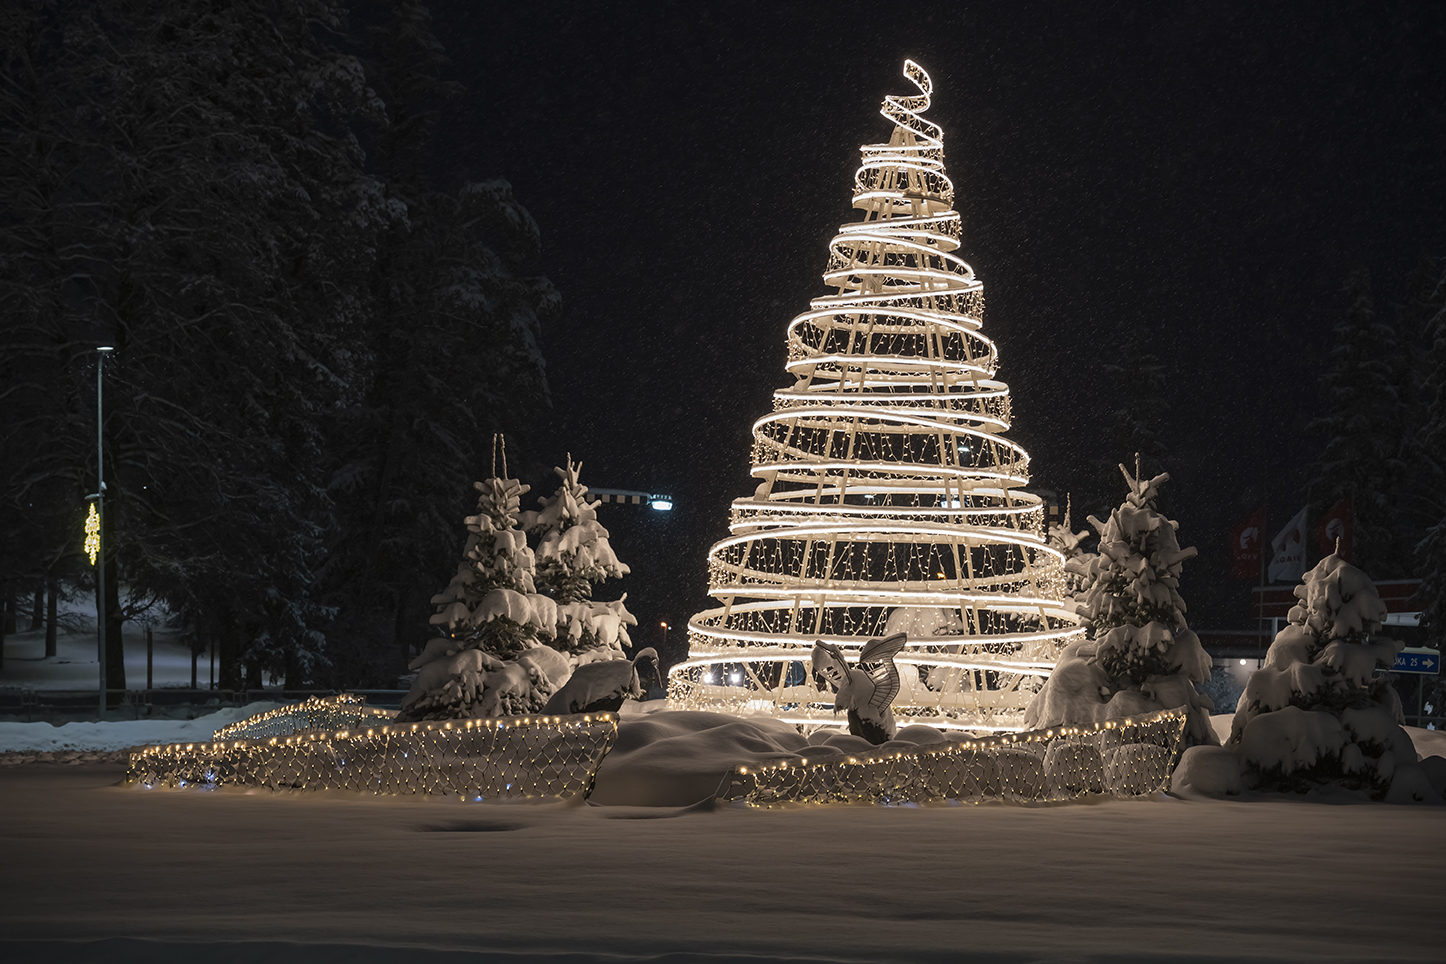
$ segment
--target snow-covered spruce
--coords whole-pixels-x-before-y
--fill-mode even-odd
[[[1098,553],[1078,566],[1086,584],[1075,605],[1088,637],[1065,647],[1049,679],[1025,710],[1025,726],[1032,729],[1075,723],[1091,723],[1176,707],[1187,707],[1185,745],[1218,743],[1208,717],[1213,703],[1194,686],[1209,679],[1211,661],[1185,620],[1186,605],[1178,593],[1178,580],[1184,561],[1197,555],[1195,548],[1180,548],[1176,538],[1177,524],[1156,510],[1159,488],[1169,478],[1166,472],[1144,482],[1120,467],[1131,491],[1106,522],[1088,518],[1100,535]]]
[[[1057,525],[1049,526],[1046,541],[1047,545],[1060,551],[1064,556],[1064,597],[1078,603],[1084,601],[1084,594],[1089,584],[1090,566],[1097,557],[1096,553],[1086,551],[1083,544],[1090,535],[1089,530],[1072,531],[1070,504],[1068,500],[1062,521]]]
[[[627,575],[631,569],[617,558],[610,545],[608,531],[597,519],[595,504],[587,499],[587,487],[579,482],[581,463],[574,464],[569,454],[565,468],[553,468],[562,481],[555,495],[540,499],[541,510],[521,513],[521,525],[536,538],[536,582],[557,604],[557,621],[551,645],[566,655],[573,666],[598,661],[624,659],[624,647],[632,643],[625,627],[638,624],[624,604],[626,597],[610,602],[592,602],[593,584]]]
[[[401,705],[400,721],[508,715],[539,711],[571,674],[568,659],[542,642],[553,635],[558,621],[556,601],[534,591],[534,556],[518,523],[520,498],[530,488],[514,479],[493,477],[475,484],[480,494],[476,514],[465,519],[468,534],[461,563],[446,589],[431,600],[439,609],[430,619],[447,634],[431,641],[409,666],[418,673]]]
[[[1367,793],[1374,799],[1387,798],[1394,781],[1414,785],[1418,768],[1414,746],[1402,727],[1401,705],[1388,680],[1375,671],[1391,666],[1403,643],[1377,635],[1387,611],[1368,575],[1334,554],[1322,560],[1293,591],[1299,600],[1268,651],[1263,667],[1252,674],[1239,701],[1228,745],[1238,749],[1245,786],[1264,790],[1305,792],[1314,788],[1335,787]]]

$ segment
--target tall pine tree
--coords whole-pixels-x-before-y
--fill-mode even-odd
[[[83,270],[84,248],[75,226],[85,223],[77,186],[88,154],[76,133],[75,51],[62,42],[63,29],[78,5],[19,0],[0,6],[0,199],[0,303],[5,309],[0,329],[0,559],[0,584],[9,590],[38,581],[78,578],[88,570],[79,551],[82,497],[94,488],[94,475],[85,476],[87,459],[94,448],[93,369],[84,377],[87,320],[77,309],[66,279]]]
[[[1086,504],[1103,513],[1112,509],[1119,481],[1118,465],[1138,463],[1138,473],[1147,478],[1163,472],[1167,454],[1161,430],[1169,411],[1167,370],[1151,350],[1150,332],[1142,325],[1136,325],[1127,333],[1121,331],[1115,356],[1099,365],[1106,391],[1102,395],[1107,405],[1100,435],[1099,454],[1094,460],[1094,497]]]
[[[1434,283],[1421,289],[1420,303],[1424,317],[1425,369],[1421,394],[1423,417],[1413,461],[1416,482],[1410,501],[1413,517],[1420,520],[1423,536],[1415,547],[1414,560],[1423,582],[1421,595],[1428,638],[1437,649],[1446,649],[1446,269],[1434,276]],[[1438,682],[1437,700],[1442,691]]]
[[[219,6],[197,0],[151,4],[92,0],[28,7],[25,38],[7,52],[6,113],[19,118],[4,150],[27,161],[5,190],[28,199],[0,229],[5,256],[25,261],[23,319],[6,347],[19,347],[10,360],[32,373],[1,415],[19,414],[24,433],[5,440],[21,461],[9,467],[35,488],[73,494],[93,477],[93,348],[98,342],[116,347],[106,386],[107,521],[121,577],[142,596],[161,595],[201,633],[220,640],[223,684],[260,683],[263,671],[299,682],[317,670],[327,613],[311,594],[312,573],[329,519],[320,469],[319,413],[336,407],[355,375],[350,347],[364,301],[355,295],[368,272],[370,240],[384,212],[348,123],[380,108],[357,61],[337,48],[345,23],[340,2],[310,0],[286,5],[250,0]],[[46,381],[59,388],[51,403],[33,401]],[[23,85],[30,68],[48,70],[44,80]]]
[[[339,626],[352,646],[348,676],[379,682],[394,680],[425,617],[433,577],[445,568],[453,547],[456,495],[481,473],[487,441],[495,431],[514,429],[547,400],[539,340],[541,318],[557,306],[557,293],[537,269],[541,240],[535,223],[504,181],[469,183],[449,194],[431,185],[427,170],[438,107],[461,88],[444,77],[449,64],[424,6],[411,0],[388,3],[385,22],[372,31],[372,72],[388,107],[388,123],[375,139],[374,168],[385,184],[387,206],[397,214],[382,240],[370,290],[371,308],[361,340],[369,371],[359,394],[335,419],[328,485],[339,519],[324,576],[328,601],[338,609]]]
[[[1333,329],[1333,345],[1321,381],[1326,397],[1326,415],[1311,422],[1308,428],[1324,437],[1323,447],[1307,489],[1314,509],[1320,513],[1342,499],[1350,499],[1354,510],[1353,561],[1383,578],[1406,577],[1409,548],[1395,523],[1405,465],[1401,461],[1399,351],[1395,328],[1380,319],[1375,309],[1368,273],[1361,269],[1350,276],[1343,291],[1348,307]]]

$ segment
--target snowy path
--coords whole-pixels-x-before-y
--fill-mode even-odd
[[[1,960],[213,960],[481,961],[706,960],[964,962],[1083,961],[1435,961],[1446,934],[1434,898],[1446,847],[1439,808],[1270,802],[1120,801],[1038,808],[1007,806],[925,809],[842,808],[784,811],[723,810],[656,819],[656,812],[563,806],[467,806],[456,802],[155,791],[119,788],[120,767],[24,767],[0,769]],[[401,956],[356,945],[425,948]],[[101,945],[12,942],[113,940],[142,939]]]

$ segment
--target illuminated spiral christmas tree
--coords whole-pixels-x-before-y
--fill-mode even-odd
[[[944,172],[941,130],[920,116],[929,106],[933,83],[921,66],[906,60],[904,73],[920,90],[915,97],[886,97],[881,113],[895,125],[888,144],[864,145],[852,203],[865,217],[839,228],[824,278],[838,293],[818,298],[788,326],[789,372],[797,382],[774,394],[774,410],[753,425],[752,475],[760,481],[754,496],[733,501],[729,536],[709,550],[710,594],[717,604],[689,620],[690,657],[670,672],[669,699],[686,708],[768,713],[795,723],[835,722],[832,699],[809,680],[808,658],[816,639],[856,651],[872,637],[908,631],[908,647],[896,658],[904,681],[893,708],[900,721],[976,729],[1018,729],[1024,706],[1051,669],[1063,641],[1077,631],[1075,617],[1061,601],[1062,556],[1046,544],[1042,504],[1028,491],[1027,452],[1003,436],[1010,426],[1009,387],[995,378],[996,345],[981,333],[983,286],[959,257],[960,217],[952,208],[953,185]]]

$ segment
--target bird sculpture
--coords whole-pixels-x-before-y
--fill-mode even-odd
[[[564,685],[555,692],[543,709],[542,713],[560,715],[618,710],[626,698],[640,698],[643,692],[637,668],[639,662],[651,661],[654,674],[661,679],[661,669],[656,651],[650,646],[639,651],[632,660],[621,659],[594,662],[578,666]]]
[[[894,737],[898,731],[890,705],[901,690],[900,677],[894,658],[907,643],[907,633],[897,633],[888,637],[872,639],[863,647],[856,666],[849,665],[840,647],[821,641],[816,642],[812,655],[813,671],[820,691],[829,683],[836,691],[834,711],[847,710],[850,732],[877,746]]]

